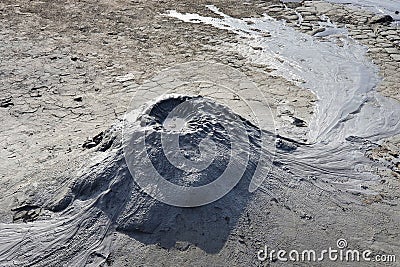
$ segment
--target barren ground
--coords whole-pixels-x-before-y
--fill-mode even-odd
[[[0,115],[2,126],[0,130],[0,223],[11,224],[31,220],[45,220],[52,216],[48,203],[67,191],[82,167],[88,165],[89,159],[103,152],[84,146],[88,141],[120,120],[128,107],[136,87],[162,70],[184,62],[210,60],[236,68],[248,76],[266,93],[281,134],[297,140],[306,142],[307,127],[297,127],[290,118],[299,118],[309,123],[312,117],[316,99],[312,93],[280,77],[269,75],[269,69],[251,62],[234,51],[226,50],[224,44],[238,42],[236,35],[207,25],[187,23],[165,15],[168,10],[214,16],[205,6],[209,1],[72,1],[51,1],[1,0],[0,6]],[[111,250],[102,266],[263,266],[257,259],[257,251],[267,243],[276,248],[324,248],[335,245],[338,238],[344,238],[355,248],[373,250],[375,254],[396,254],[400,262],[400,205],[399,136],[380,141],[379,146],[368,152],[367,157],[381,165],[376,171],[381,179],[369,188],[374,194],[354,194],[337,190],[318,190],[308,181],[300,181],[294,186],[282,187],[285,192],[280,200],[256,191],[218,249],[205,250],[206,240],[198,246],[183,240],[169,247],[155,241],[144,241],[127,232],[115,231]],[[321,14],[325,14],[340,27],[346,26],[350,36],[369,48],[368,56],[379,67],[382,80],[377,90],[390,98],[400,100],[400,28],[382,23],[370,24],[373,14],[366,11],[356,11],[345,6],[328,4],[317,1],[282,8],[278,1],[254,1],[250,4],[240,1],[217,0],[212,3],[225,13],[235,17],[256,17],[266,13],[275,18],[286,20],[288,25],[308,34],[314,34]],[[296,25],[299,12],[305,20],[301,25]],[[124,81],[118,78],[132,73],[132,78]],[[1,266],[14,266],[9,262],[0,262]],[[14,208],[32,206],[21,212]],[[281,266],[277,261],[270,266]],[[336,267],[341,263],[328,263]],[[297,266],[309,266],[305,262]]]

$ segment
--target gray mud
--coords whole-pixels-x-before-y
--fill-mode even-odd
[[[8,52],[21,58],[15,70],[11,57],[5,56],[1,66],[7,76],[1,85],[10,89],[1,100],[1,115],[8,130],[1,131],[4,147],[1,158],[6,160],[1,175],[3,186],[0,232],[0,266],[262,266],[256,252],[267,244],[273,249],[325,249],[336,246],[336,239],[345,238],[351,248],[370,249],[376,254],[399,254],[400,231],[398,143],[394,141],[400,130],[399,102],[380,95],[376,90],[380,82],[378,71],[387,65],[374,65],[366,56],[367,48],[347,36],[349,31],[324,18],[323,30],[305,34],[258,11],[291,10],[276,3],[254,3],[254,11],[242,3],[210,6],[175,3],[170,5],[130,2],[130,9],[121,4],[104,2],[96,8],[103,10],[99,21],[82,13],[82,21],[70,26],[75,30],[64,32],[66,24],[77,20],[76,12],[84,10],[91,14],[92,3],[82,2],[57,10],[57,5],[43,9],[21,3],[1,3],[0,7],[9,17],[10,29],[2,29],[4,55]],[[177,185],[201,186],[212,181],[233,161],[241,179],[227,195],[205,206],[188,208],[167,205],[146,194],[135,181],[147,178],[141,155],[147,155],[158,171]],[[172,134],[177,119],[189,124],[178,144],[183,149],[170,154],[163,150],[162,133]],[[246,135],[230,136],[220,121],[233,118],[246,128]],[[222,62],[240,70],[259,83],[260,93],[255,95],[253,85],[239,82],[245,77],[220,67],[216,62]],[[211,59],[214,64],[206,63],[199,67],[183,67],[158,73],[162,66],[188,61]],[[227,93],[204,82],[192,83],[207,77],[220,78],[234,91]],[[48,28],[34,27],[70,9],[74,10],[73,17],[58,25],[61,15]],[[182,154],[181,162],[196,161],[202,168],[184,171],[170,163]],[[169,118],[175,107],[188,101],[195,104],[184,110],[190,116]],[[309,14],[302,17],[299,5],[294,21],[312,31]],[[61,44],[69,38],[88,45],[83,51]],[[25,31],[40,32],[38,39],[24,36],[26,25],[18,20],[35,22]],[[246,156],[228,153],[235,139]],[[126,122],[120,119],[126,109],[132,124],[126,136]],[[265,111],[257,122],[249,106]],[[138,20],[148,23],[137,27],[134,37],[127,34]],[[42,75],[41,68],[31,69],[35,64],[53,66]],[[265,168],[256,171],[262,155],[269,155],[268,160],[261,161]],[[175,83],[175,89],[162,98],[165,88]],[[147,143],[144,150],[136,150],[138,140]],[[121,50],[136,56],[130,62]],[[259,187],[252,194],[248,191],[254,183]],[[49,45],[45,33],[55,35]],[[116,56],[122,65],[109,63]],[[329,266],[343,266],[340,262],[328,262]],[[173,49],[168,52],[161,50],[162,44]],[[266,106],[271,106],[275,123],[271,123],[272,116]],[[334,13],[344,8],[330,5]],[[207,161],[211,153],[217,156],[213,161]],[[39,82],[47,83],[45,87],[35,86]],[[261,133],[269,141],[264,145]],[[147,131],[147,136],[135,134]],[[82,55],[71,55],[69,50]],[[47,8],[55,14],[46,14]]]

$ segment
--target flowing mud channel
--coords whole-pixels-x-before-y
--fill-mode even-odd
[[[390,98],[390,84],[381,71],[386,59],[375,60],[370,54],[371,47],[351,37],[353,28],[344,26],[326,14],[320,15],[311,34],[300,26],[307,22],[307,15],[301,14],[302,3],[272,2],[267,5],[252,3],[237,7],[225,6],[223,2],[189,8],[176,5],[157,6],[153,13],[161,25],[185,28],[172,34],[194,36],[200,31],[208,41],[199,47],[192,46],[196,56],[180,57],[185,52],[159,56],[160,63],[150,61],[146,70],[139,70],[121,59],[120,68],[107,65],[95,84],[101,90],[64,94],[76,104],[92,101],[91,111],[72,118],[68,114],[76,114],[73,104],[70,113],[59,116],[58,137],[76,122],[89,118],[75,134],[80,137],[91,136],[84,143],[69,137],[69,142],[78,144],[69,150],[38,162],[23,157],[2,167],[4,217],[0,225],[0,266],[265,266],[282,266],[285,262],[260,260],[256,254],[267,246],[271,249],[321,250],[339,246],[338,240],[345,240],[348,249],[371,250],[371,255],[397,255],[400,262],[399,158],[397,137],[400,133],[400,105],[396,94]],[[49,136],[21,112],[12,119],[19,107],[17,93],[7,93],[6,78],[14,72],[2,63],[2,91],[6,97],[2,101],[2,116],[12,135],[3,130],[4,146],[21,130],[37,134],[36,144],[53,140],[63,141],[55,135]],[[396,27],[398,2],[390,1],[379,7],[369,0],[366,11],[357,9],[358,0],[351,7],[317,1],[307,4],[357,12],[381,12],[393,15],[394,21],[386,22],[385,27]],[[45,121],[51,103],[62,103],[67,98],[48,97],[44,91],[35,120]],[[343,262],[327,260],[323,263],[312,260],[288,264],[299,266],[342,266]],[[276,10],[292,13],[292,22],[282,21],[282,14],[274,16]],[[255,14],[242,14],[236,10],[256,9],[255,6],[265,8]],[[60,80],[75,74],[65,66]],[[86,130],[95,122],[101,134]],[[91,65],[83,60],[81,68],[90,73]],[[34,145],[24,152],[42,154]],[[102,110],[103,121],[96,119],[96,110]],[[35,171],[18,173],[17,166]],[[10,33],[3,27],[4,45]],[[370,267],[370,262],[361,261],[353,264]],[[1,159],[10,159],[5,148]],[[11,147],[16,151],[24,149],[23,145]],[[119,104],[126,107],[119,112],[115,108]],[[114,42],[125,37],[117,33]],[[66,86],[80,86],[78,80]],[[82,60],[75,56],[72,65]],[[167,39],[159,41],[168,48]],[[23,45],[23,37],[14,44]],[[383,266],[397,266],[394,261]],[[53,84],[42,88],[59,88]],[[33,107],[27,99],[23,105]],[[5,50],[0,50],[6,62]],[[384,95],[379,88],[385,85]],[[57,171],[49,171],[54,165]]]

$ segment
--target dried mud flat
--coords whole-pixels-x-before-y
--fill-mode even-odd
[[[358,190],[348,190],[340,184],[340,176],[332,180],[309,176],[292,178],[296,169],[286,162],[300,168],[301,158],[286,158],[284,152],[271,177],[261,189],[249,195],[246,182],[217,204],[197,209],[180,209],[162,205],[140,193],[129,179],[120,146],[120,122],[138,86],[153,78],[165,68],[191,61],[223,63],[244,73],[266,94],[280,135],[286,137],[289,142],[307,143],[317,100],[317,96],[297,83],[275,74],[270,67],[253,60],[239,49],[244,39],[234,32],[202,23],[188,23],[167,14],[171,9],[182,14],[191,13],[206,17],[224,18],[206,7],[207,1],[188,2],[174,1],[4,1],[0,2],[0,114],[1,118],[0,189],[0,242],[10,246],[0,245],[0,266],[72,266],[96,265],[109,266],[243,266],[284,265],[282,262],[263,263],[257,259],[257,252],[266,245],[274,249],[311,249],[320,250],[336,246],[337,239],[344,238],[352,249],[371,249],[375,255],[400,255],[399,164],[399,135],[390,135],[377,141],[363,138],[360,151],[371,164],[367,171],[380,178],[372,181],[359,179]],[[367,11],[318,1],[282,5],[279,1],[213,1],[213,5],[230,18],[261,18],[264,13],[278,20],[285,20],[288,27],[324,42],[322,34],[328,28],[336,31],[345,27],[348,35],[368,48],[366,57],[378,67],[381,80],[374,90],[394,101],[399,100],[400,28]],[[81,205],[81,201],[100,200],[99,204]],[[340,266],[341,262],[327,262],[329,266]],[[325,25],[327,16],[335,26]],[[318,263],[296,263],[303,267]],[[399,116],[399,110],[394,109],[392,114]],[[252,46],[255,52],[263,47]],[[73,213],[80,208],[83,213]],[[365,261],[360,266],[370,266]]]

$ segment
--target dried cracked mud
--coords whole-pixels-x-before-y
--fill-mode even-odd
[[[400,168],[399,164],[400,142],[400,72],[400,29],[397,23],[368,9],[320,1],[250,1],[118,1],[49,1],[3,0],[0,4],[0,104],[1,129],[0,178],[0,266],[341,266],[346,263],[352,266],[396,266],[400,260]],[[229,193],[208,205],[186,208],[165,204],[151,196],[137,184],[137,177],[147,177],[143,167],[146,152],[157,170],[178,185],[197,186],[214,180],[233,159],[241,179]],[[169,111],[190,99],[196,103],[186,109],[191,120],[181,143],[188,159],[202,161],[202,153],[215,149],[222,158],[213,161],[202,175],[171,168],[168,157],[160,149]],[[372,255],[396,255],[397,263],[318,261],[283,262],[257,259],[259,249],[310,250],[321,251],[330,247],[337,248],[338,239],[346,239],[349,249],[371,250]],[[247,164],[242,165],[242,158],[227,154],[233,145],[222,125],[221,109],[244,125],[250,150]],[[264,163],[257,189],[249,193],[261,155],[271,155]],[[134,119],[128,133],[134,137],[126,140],[126,114]],[[242,137],[235,134],[238,151],[246,151]],[[136,148],[143,139],[150,144],[146,151]],[[127,157],[126,147],[134,149],[133,157]],[[208,135],[215,146],[201,141]],[[144,129],[150,133],[148,139],[139,135]],[[262,146],[261,133],[267,138],[267,146]],[[254,109],[261,124],[254,123]],[[240,99],[245,98],[252,111]]]

